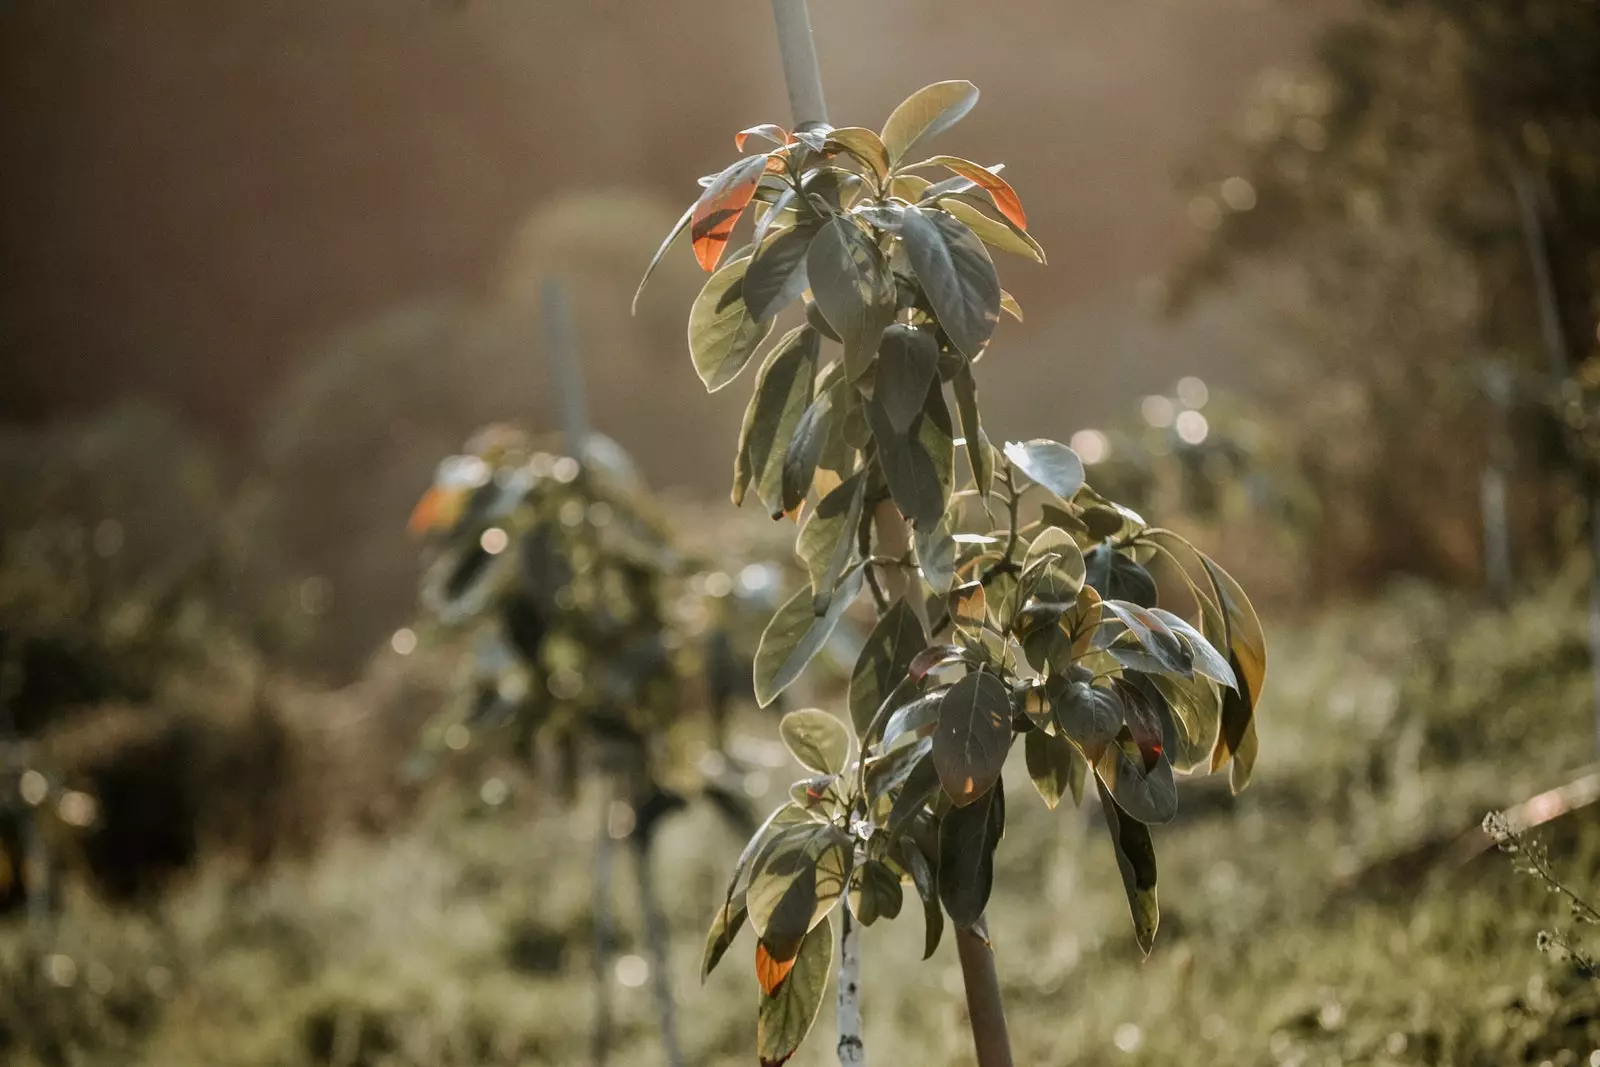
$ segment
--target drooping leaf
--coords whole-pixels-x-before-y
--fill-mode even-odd
[[[987,438],[981,426],[975,379],[970,361],[964,360],[951,383],[957,406],[962,433],[964,437],[976,487],[986,500],[992,487],[994,471],[993,454]]]
[[[892,920],[899,915],[903,902],[903,893],[899,877],[881,860],[869,859],[852,874],[851,910],[864,926],[870,926],[880,917]]]
[[[927,418],[921,419],[910,435],[897,432],[890,421],[881,396],[876,395],[863,406],[867,423],[877,444],[879,460],[892,497],[902,513],[918,528],[938,524],[948,500],[950,482],[944,471],[953,466],[953,445],[949,437],[939,442],[938,428]],[[951,452],[951,461],[947,466],[928,446],[931,442],[935,450]]]
[[[741,372],[759,346],[771,332],[773,322],[759,320],[751,315],[742,297],[742,287],[749,259],[740,259],[725,266],[710,278],[692,305],[688,328],[688,340],[693,363],[708,392],[714,392],[726,386]]]
[[[1129,602],[1106,598],[1101,606],[1115,621],[1108,619],[1104,625],[1108,628],[1120,623],[1155,661],[1156,669],[1187,677],[1193,674],[1193,657],[1188,648],[1163,620],[1151,610]]]
[[[722,959],[746,921],[747,912],[743,893],[719,908],[708,931],[703,953],[701,977],[703,982]]]
[[[780,737],[790,752],[803,766],[820,774],[835,775],[841,774],[847,766],[850,743],[849,733],[844,724],[832,715],[819,709],[811,708],[787,713],[780,722]]]
[[[758,496],[769,513],[782,511],[783,466],[789,442],[800,419],[811,403],[821,338],[807,326],[798,327],[786,334],[772,350],[759,371],[751,401],[746,410],[739,440],[732,497],[735,505],[741,504],[747,487],[753,483]]]
[[[720,173],[704,191],[694,208],[691,223],[691,236],[697,261],[707,273],[716,270],[732,231],[752,198],[769,162],[769,157],[763,154],[741,158]]]
[[[825,147],[830,150],[843,150],[870,168],[880,182],[888,176],[890,165],[887,149],[877,133],[869,129],[858,127],[846,127],[833,130],[829,133]]]
[[[670,248],[677,238],[689,225],[698,204],[691,204],[670,231],[653,256],[638,285],[630,307],[631,313],[636,314],[638,302],[647,283]]]
[[[939,359],[938,343],[930,331],[897,323],[883,331],[874,386],[891,426],[899,434],[907,433],[925,406],[929,388],[934,379]]]
[[[954,583],[958,547],[953,532],[959,517],[959,503],[952,500],[940,522],[933,526],[915,529],[913,539],[917,559],[923,578],[936,594],[948,593]]]
[[[973,183],[989,194],[1000,213],[1020,230],[1027,231],[1026,215],[1019,198],[1010,185],[994,171],[972,161],[950,155],[937,155],[917,164],[919,168],[925,165],[942,166]]]
[[[997,780],[993,787],[971,804],[950,809],[941,821],[938,866],[938,890],[946,911],[959,928],[969,928],[981,919],[993,886],[993,855],[1004,829],[1005,807],[1003,783]]]
[[[1237,690],[1224,691],[1221,728],[1212,760],[1212,769],[1217,770],[1231,759],[1230,786],[1236,794],[1248,784],[1257,750],[1254,716],[1264,682],[1266,667],[1266,652],[1264,635],[1256,612],[1242,589],[1230,575],[1203,553],[1198,553],[1226,623],[1218,648],[1228,654],[1230,667],[1239,683]]]
[[[792,959],[806,934],[821,923],[843,894],[850,863],[851,837],[829,822],[811,822],[781,829],[755,859],[745,897],[749,922],[775,960]]]
[[[1222,692],[1216,684],[1198,672],[1190,679],[1166,674],[1148,675],[1148,681],[1162,694],[1169,712],[1178,724],[1179,743],[1168,753],[1176,771],[1187,774],[1199,769],[1209,771],[1211,758],[1219,733],[1222,708]]]
[[[1041,729],[1034,729],[1025,736],[1024,744],[1026,761],[1031,780],[1048,807],[1053,811],[1068,788],[1073,791],[1075,804],[1080,802],[1088,765],[1076,748],[1063,737],[1050,734]]]
[[[1095,763],[1095,771],[1104,787],[1109,789],[1121,811],[1130,818],[1146,824],[1158,824],[1168,822],[1175,816],[1177,808],[1176,788],[1172,767],[1159,746],[1155,749],[1153,759],[1146,765],[1148,757],[1141,746],[1133,743],[1128,732],[1122,738],[1106,746]]]
[[[1077,453],[1067,446],[1048,439],[1036,439],[1025,442],[1007,442],[1004,448],[1006,457],[1021,471],[1036,483],[1062,499],[1070,501],[1083,486],[1085,476],[1083,464]]]
[[[823,1002],[832,967],[833,953],[832,922],[824,921],[806,936],[787,975],[775,988],[762,994],[758,1010],[758,1057],[761,1067],[782,1067],[798,1049],[814,1023]]]
[[[1238,683],[1230,665],[1204,635],[1186,620],[1175,614],[1155,607],[1149,611],[1167,625],[1169,629],[1180,637],[1189,651],[1194,671],[1230,689],[1237,689]]]
[[[780,514],[787,514],[798,508],[812,485],[815,471],[828,438],[831,424],[838,419],[836,408],[849,387],[843,380],[835,380],[817,395],[796,421],[785,450],[780,479]]]
[[[1058,729],[1088,755],[1094,756],[1115,738],[1123,725],[1126,710],[1119,695],[1111,688],[1053,675],[1045,683]]]
[[[1002,289],[1001,294],[1001,309],[1012,316],[1019,323],[1025,321],[1024,313],[1020,304],[1013,295]]]
[[[891,165],[897,165],[915,145],[948,129],[972,110],[979,98],[979,89],[969,81],[954,80],[935,83],[918,90],[896,107],[885,123],[881,138],[887,150]]]
[[[925,919],[925,946],[923,960],[930,958],[937,947],[942,935],[943,916],[938,897],[938,888],[934,869],[915,842],[907,841],[902,851],[906,866],[922,903]]]
[[[892,804],[887,826],[889,834],[897,834],[939,793],[940,787],[938,774],[930,755],[916,764]]]
[[[847,216],[838,215],[824,223],[810,245],[806,260],[807,277],[818,309],[844,343],[846,373],[853,382],[863,374],[875,356],[883,330],[893,322],[896,308],[895,283],[884,256],[871,236]]]
[[[863,646],[851,676],[848,702],[857,734],[869,742],[868,729],[881,704],[908,675],[911,662],[927,645],[927,637],[908,601],[897,600],[880,618]]]
[[[1157,898],[1157,869],[1152,837],[1146,826],[1122,814],[1117,808],[1108,790],[1097,778],[1097,790],[1130,907],[1136,940],[1142,952],[1148,956],[1153,944],[1159,921],[1159,910]]]
[[[811,590],[803,587],[777,611],[763,632],[754,661],[755,694],[759,705],[765,707],[796,678],[826,642],[850,604],[859,593],[863,580],[859,568],[849,576],[837,591],[825,614],[818,617],[813,611]]]
[[[761,320],[772,318],[799,297],[808,286],[805,268],[807,251],[816,231],[813,225],[802,223],[768,236],[757,248],[748,266],[743,284],[742,294],[750,314]]]
[[[928,648],[913,659],[910,669],[910,675],[914,681],[921,681],[928,673],[937,668],[957,661],[970,659],[967,651],[957,644],[940,644]]]
[[[894,748],[885,754],[869,759],[864,774],[865,785],[868,799],[874,803],[882,797],[892,793],[901,787],[924,758],[928,758],[931,751],[931,738],[922,738],[912,743]]]
[[[902,220],[902,239],[906,255],[943,329],[954,345],[970,358],[976,358],[988,342],[998,321],[1000,294],[998,278],[986,248],[977,235],[947,211],[913,206],[905,211]]]
[[[1047,261],[1043,248],[1026,230],[1019,230],[991,217],[978,208],[955,195],[938,200],[939,206],[953,215],[970,229],[984,242],[996,248],[1029,258],[1044,265]]]
[[[970,805],[988,792],[998,780],[1012,740],[1011,713],[1008,689],[996,675],[974,670],[953,685],[941,703],[939,723],[934,736],[933,757],[945,792],[958,807]]]
[[[858,472],[847,479],[825,496],[809,514],[797,537],[797,553],[805,564],[812,584],[814,612],[826,612],[833,595],[833,589],[848,564],[854,550],[855,536],[862,512],[866,479],[864,473]]]

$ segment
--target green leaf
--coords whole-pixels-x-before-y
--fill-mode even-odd
[[[701,977],[703,982],[719,963],[745,923],[747,915],[744,895],[740,894],[719,908],[707,933],[703,956]]]
[[[937,947],[942,935],[943,915],[938,898],[938,888],[935,872],[917,844],[908,840],[902,850],[905,864],[922,903],[925,919],[925,946],[923,960],[930,958]]]
[[[793,968],[771,995],[762,994],[758,1010],[758,1056],[761,1067],[782,1067],[798,1049],[814,1023],[823,1002],[831,973],[833,956],[833,936],[831,922],[823,922],[806,936],[798,952]]]
[[[869,129],[858,127],[845,127],[830,131],[825,147],[845,151],[869,167],[880,181],[887,178],[890,166],[887,149],[877,133]]]
[[[1047,527],[1036,536],[1030,545],[1024,559],[1024,566],[1026,593],[1046,601],[1065,604],[1075,602],[1085,583],[1086,569],[1083,555],[1076,542],[1067,532],[1055,527]]]
[[[1052,675],[1045,684],[1058,729],[1088,755],[1094,757],[1117,736],[1123,724],[1126,712],[1121,697],[1111,688],[1068,679],[1061,675]]]
[[[1107,788],[1096,778],[1097,790],[1129,903],[1137,942],[1143,953],[1148,955],[1153,945],[1159,921],[1159,910],[1157,898],[1157,870],[1152,838],[1148,827],[1120,813]]]
[[[843,894],[851,858],[852,839],[845,832],[828,822],[813,822],[781,829],[762,851],[755,862],[745,896],[750,924],[777,960],[789,960],[807,933],[821,923]]]
[[[888,718],[882,731],[881,746],[886,749],[906,733],[923,730],[938,723],[942,700],[949,686],[937,688],[896,708]]]
[[[853,669],[849,687],[849,706],[853,723],[864,744],[869,743],[868,729],[881,704],[907,676],[912,659],[927,646],[927,637],[908,602],[903,598],[895,602],[878,621],[865,643]]]
[[[979,89],[969,81],[956,80],[936,83],[920,89],[895,108],[883,127],[882,140],[886,147],[891,165],[898,164],[914,146],[950,128],[972,110],[979,98]]]
[[[808,287],[805,266],[807,252],[817,230],[811,224],[800,224],[771,235],[757,248],[749,263],[743,284],[742,294],[750,314],[761,320],[773,318],[800,295]]]
[[[986,247],[974,232],[946,211],[912,206],[903,213],[901,236],[905,252],[940,324],[952,343],[970,358],[978,358],[997,325],[1000,306],[1000,285]]]
[[[887,824],[888,833],[897,834],[939,791],[940,787],[938,774],[930,756],[917,763],[893,802]]]
[[[938,523],[931,527],[915,528],[913,538],[917,559],[923,578],[934,592],[941,595],[949,592],[955,582],[958,547],[953,535],[959,516],[959,501],[952,500]]]
[[[896,310],[896,295],[893,277],[878,245],[860,226],[841,214],[823,224],[808,250],[806,267],[811,290],[818,309],[844,343],[846,373],[853,382],[870,366],[884,329],[892,323]]]
[[[1237,690],[1224,690],[1220,732],[1212,759],[1212,771],[1217,770],[1231,759],[1230,786],[1235,794],[1247,786],[1257,753],[1257,742],[1254,721],[1255,710],[1260,698],[1266,671],[1266,652],[1264,634],[1256,612],[1242,589],[1230,575],[1203,553],[1197,553],[1210,581],[1225,621],[1222,638],[1217,644],[1228,651],[1230,667],[1239,683]]]
[[[1082,461],[1072,449],[1055,441],[1044,439],[1036,439],[1026,442],[1007,442],[1004,449],[1006,457],[1021,471],[1036,483],[1062,499],[1070,501],[1083,486],[1085,475]]]
[[[1139,745],[1134,744],[1125,732],[1120,741],[1106,746],[1095,763],[1096,773],[1100,781],[1112,794],[1122,812],[1141,823],[1152,824],[1166,823],[1175,817],[1177,808],[1176,787],[1171,764],[1158,748],[1154,760],[1146,767],[1146,758]]]
[[[1152,611],[1126,601],[1104,599],[1102,609],[1110,613],[1115,621],[1107,620],[1104,625],[1108,628],[1120,623],[1155,661],[1159,670],[1187,677],[1193,675],[1193,657],[1189,650],[1163,620]]]
[[[840,775],[848,764],[850,741],[848,730],[838,719],[824,711],[812,708],[787,713],[780,722],[780,737],[790,752],[804,767],[823,775]]]
[[[1010,696],[1005,685],[996,675],[977,671],[968,674],[952,686],[941,703],[939,723],[934,735],[933,758],[945,792],[957,806],[967,806],[986,794],[998,780],[1012,740]]]
[[[1084,758],[1073,745],[1064,738],[1035,728],[1025,736],[1024,743],[1026,762],[1031,780],[1048,807],[1053,811],[1067,790],[1072,788],[1075,804],[1080,802],[1088,767]]]
[[[907,433],[925,406],[930,385],[934,380],[939,358],[938,342],[930,331],[897,323],[888,327],[882,335],[874,387],[892,427],[899,434]]]
[[[865,404],[866,420],[878,448],[879,461],[892,497],[902,513],[919,529],[938,524],[949,501],[954,468],[953,433],[941,391],[936,381],[930,385],[923,416],[909,435],[895,432],[883,405],[881,395],[876,395]]]
[[[880,917],[892,920],[897,917],[903,904],[903,893],[899,876],[880,860],[870,858],[852,874],[851,909],[863,926],[870,926]]]
[[[828,439],[831,424],[838,419],[835,409],[848,386],[843,380],[835,380],[814,399],[797,420],[786,448],[781,472],[780,515],[795,511],[809,492],[822,451]]]
[[[1155,607],[1150,612],[1162,621],[1183,640],[1190,652],[1194,671],[1230,689],[1238,689],[1237,679],[1230,665],[1204,635],[1186,620],[1175,614]]]
[[[1013,225],[995,219],[958,196],[949,196],[938,199],[938,206],[949,212],[970,229],[984,242],[996,248],[1029,258],[1040,264],[1047,263],[1044,251],[1035,239],[1024,230],[1015,229]]]
[[[772,329],[771,321],[762,321],[751,315],[742,298],[742,286],[749,260],[741,259],[726,265],[711,277],[693,303],[688,326],[688,339],[692,360],[699,376],[709,392],[715,392],[734,380]]]
[[[813,611],[811,589],[802,588],[782,606],[769,622],[762,635],[754,661],[755,694],[759,705],[765,707],[796,678],[826,642],[842,616],[859,593],[863,579],[859,569],[852,573],[840,587],[824,615],[818,616]]]
[[[851,559],[854,550],[856,533],[862,514],[866,479],[864,473],[857,472],[828,493],[809,514],[797,538],[797,553],[806,565],[813,592],[813,612],[825,613],[832,599],[835,585]]]
[[[993,855],[1004,829],[1005,809],[1003,784],[997,780],[992,788],[974,803],[948,810],[941,823],[938,865],[938,890],[946,911],[958,927],[969,928],[981,918],[992,890],[994,873]]]
[[[1096,590],[1104,600],[1121,600],[1147,608],[1155,607],[1158,597],[1158,590],[1155,581],[1146,568],[1117,550],[1108,542],[1096,546],[1085,555],[1086,571],[1086,584]]]
[[[804,412],[811,405],[821,338],[807,326],[800,326],[786,334],[771,351],[759,371],[751,401],[746,410],[739,441],[732,497],[735,505],[741,504],[747,487],[753,483],[757,494],[769,513],[782,513],[783,468],[790,440]]]
[[[975,379],[969,359],[964,361],[951,382],[976,488],[986,500],[991,490],[994,472],[992,449],[981,426]]]
[[[932,742],[930,738],[923,738],[913,743],[895,748],[886,754],[869,760],[864,775],[866,791],[869,802],[874,802],[901,787],[924,759],[929,757]]]
[[[630,307],[631,313],[636,314],[638,302],[649,280],[677,237],[690,225],[697,204],[691,204],[686,210],[657,249],[638,285]]]

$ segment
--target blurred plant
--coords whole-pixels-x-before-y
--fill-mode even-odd
[[[1328,516],[1319,548],[1330,583],[1369,582],[1403,570],[1459,583],[1479,578],[1484,547],[1475,539],[1483,472],[1507,454],[1512,541],[1533,567],[1546,567],[1558,547],[1556,514],[1571,503],[1572,467],[1549,407],[1558,383],[1588,351],[1599,314],[1595,251],[1600,239],[1600,91],[1592,60],[1600,41],[1600,15],[1592,5],[1552,0],[1371,0],[1325,35],[1315,70],[1300,77],[1274,76],[1232,137],[1192,184],[1189,218],[1208,237],[1203,251],[1181,273],[1174,291],[1179,306],[1233,274],[1255,269],[1303,342],[1306,357],[1283,360],[1263,376],[1271,404],[1292,425]],[[1515,399],[1496,398],[1496,380],[1517,382]]]
[[[663,765],[669,732],[684,719],[692,639],[702,633],[709,619],[686,616],[705,609],[681,587],[687,569],[625,455],[605,438],[589,435],[583,460],[537,449],[525,434],[507,426],[490,426],[475,436],[463,454],[448,458],[412,515],[412,530],[433,537],[433,556],[423,580],[422,605],[444,630],[467,633],[473,641],[461,705],[430,728],[429,748],[460,750],[477,737],[510,734],[527,754],[540,744],[552,757],[571,797],[582,769],[594,770],[603,783],[596,872],[597,1062],[604,1060],[609,1028],[609,841],[626,837],[635,847],[644,916],[669,1059],[680,1063],[668,976],[665,924],[650,877],[650,848],[661,819],[686,806],[683,794],[667,785],[671,769]],[[701,791],[741,833],[754,826],[746,805],[731,785],[733,764],[724,757],[710,762],[723,778],[702,783]],[[720,755],[727,699],[714,699],[712,733]],[[725,599],[733,594],[732,581],[718,591]]]
[[[1589,901],[1567,885],[1554,870],[1547,850],[1543,843],[1529,836],[1511,822],[1504,813],[1490,812],[1483,820],[1483,831],[1501,851],[1511,856],[1515,869],[1541,882],[1549,892],[1564,898],[1569,907],[1571,920],[1579,924],[1591,926],[1600,925],[1600,912]],[[1585,977],[1600,980],[1600,967],[1590,953],[1576,942],[1570,930],[1540,930],[1536,943],[1541,951],[1568,962]]]
[[[786,307],[801,299],[806,317],[763,356],[740,436],[732,497],[737,504],[753,491],[771,515],[803,517],[796,548],[812,579],[768,623],[755,659],[755,694],[765,705],[798,677],[866,586],[879,616],[853,671],[848,698],[850,724],[816,708],[787,714],[780,732],[809,773],[744,848],[708,936],[703,969],[714,968],[747,921],[757,934],[758,1052],[764,1065],[786,1062],[812,1027],[834,964],[833,912],[839,913],[839,1060],[861,1064],[859,926],[898,915],[907,880],[923,900],[928,954],[941,938],[945,914],[953,921],[979,1064],[1010,1064],[1010,1050],[984,915],[1007,811],[1000,770],[1020,734],[1033,783],[1051,808],[1070,790],[1076,803],[1092,770],[1142,950],[1150,950],[1157,925],[1156,866],[1149,827],[1176,813],[1175,771],[1230,769],[1235,790],[1245,787],[1256,755],[1254,712],[1266,666],[1262,628],[1240,587],[1204,554],[1086,487],[1081,459],[1067,446],[1043,439],[992,447],[982,429],[973,370],[1011,298],[1002,289],[985,243],[1044,262],[1016,193],[994,168],[944,154],[918,160],[911,150],[966,116],[979,97],[972,83],[950,80],[921,89],[893,111],[882,131],[804,122],[794,133],[769,123],[739,132],[735,145],[774,144],[701,181],[704,191],[656,253],[656,263],[684,229],[703,268],[714,272],[690,311],[688,338],[693,364],[710,392],[726,387],[748,365]],[[1157,606],[1156,560],[1198,610],[1194,623]],[[754,231],[748,245],[726,255],[735,226],[754,202]],[[956,443],[962,443],[971,477],[957,488]],[[842,344],[842,358],[823,361],[823,338]],[[933,183],[923,170],[953,175]]]

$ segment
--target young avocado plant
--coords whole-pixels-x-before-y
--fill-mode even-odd
[[[459,748],[477,738],[510,738],[527,751],[541,744],[562,764],[569,793],[580,771],[601,779],[601,825],[597,839],[595,888],[597,989],[594,1061],[604,1062],[609,1031],[610,838],[626,836],[634,847],[643,918],[669,1062],[681,1063],[667,970],[666,927],[651,880],[650,847],[661,818],[686,805],[683,795],[670,787],[662,758],[667,733],[683,716],[693,627],[677,613],[689,569],[618,448],[597,435],[587,437],[584,461],[535,448],[521,431],[497,425],[480,432],[461,455],[448,458],[412,516],[413,531],[431,536],[434,552],[421,589],[424,608],[445,631],[470,633],[475,642],[461,705],[432,724],[432,748]],[[737,791],[710,780],[699,789],[741,834],[755,824]],[[720,742],[721,722],[711,732]]]
[[[732,495],[736,504],[753,493],[772,515],[801,519],[796,548],[812,579],[770,619],[755,659],[755,692],[764,705],[793,682],[865,587],[879,615],[851,676],[847,717],[812,709],[790,713],[780,724],[784,742],[810,773],[752,837],[738,861],[707,938],[703,969],[714,968],[745,924],[756,933],[759,1061],[784,1064],[811,1028],[835,963],[834,926],[839,928],[840,1062],[864,1063],[859,1020],[858,927],[898,916],[907,882],[921,900],[930,955],[948,918],[954,929],[980,1066],[1010,1064],[1010,1050],[984,917],[1007,812],[1001,769],[1019,736],[1030,777],[1048,807],[1094,783],[1141,947],[1148,953],[1157,929],[1156,865],[1150,829],[1176,813],[1175,773],[1229,769],[1234,790],[1247,784],[1256,755],[1255,712],[1266,668],[1262,627],[1239,584],[1189,542],[1092,491],[1071,448],[1043,438],[992,447],[983,427],[974,372],[1003,312],[1022,313],[999,283],[989,246],[1045,262],[1017,195],[995,166],[915,150],[971,111],[979,91],[965,80],[928,85],[896,108],[883,128],[757,125],[735,136],[738,149],[765,146],[701,181],[704,190],[655,256],[687,228],[697,260],[712,275],[690,310],[688,342],[695,369],[714,392],[756,362],[755,385],[738,440]],[[781,312],[799,301],[805,318],[756,358]],[[746,213],[754,218],[748,243],[730,252],[731,236]],[[1161,606],[1170,596],[1193,609],[1188,619]]]

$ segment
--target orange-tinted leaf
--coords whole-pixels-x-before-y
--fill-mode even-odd
[[[794,968],[796,956],[792,955],[786,960],[775,959],[764,943],[758,941],[756,948],[756,972],[762,992],[771,998]]]
[[[461,511],[466,496],[461,490],[434,485],[429,488],[417,502],[408,520],[408,531],[415,536],[419,536],[454,524]]]
[[[734,137],[737,150],[742,151],[749,137],[754,136],[759,136],[780,146],[786,145],[791,139],[790,134],[782,127],[775,124],[767,123],[756,125],[741,131]]]
[[[987,191],[1001,213],[1022,231],[1027,229],[1026,217],[1021,201],[1010,185],[996,173],[974,162],[953,156],[940,155],[929,158],[923,163],[943,166]]]
[[[743,158],[719,174],[707,188],[695,206],[691,222],[691,237],[697,261],[708,272],[716,269],[733,230],[753,196],[759,181],[769,165],[769,156],[764,154]]]

